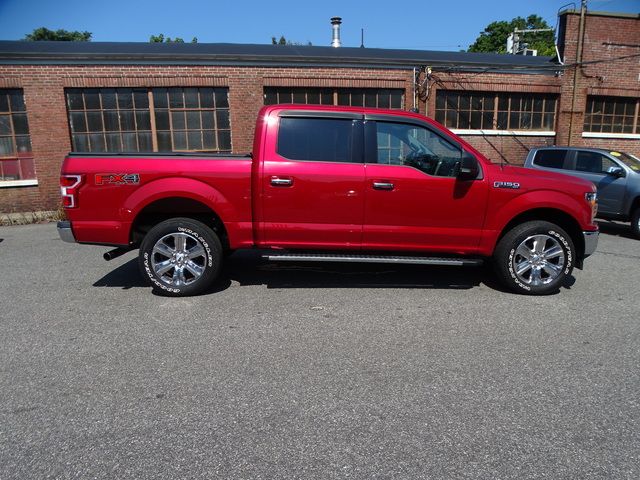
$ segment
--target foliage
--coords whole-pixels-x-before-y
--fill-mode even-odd
[[[26,34],[24,40],[31,41],[91,41],[92,33],[86,31],[82,32],[78,31],[68,31],[63,29],[51,30],[44,27],[34,29],[31,34]]]
[[[278,45],[301,46],[305,45],[308,46],[312,46],[312,42],[308,42],[305,44],[298,42],[293,42],[289,40],[287,40],[284,36],[280,36],[279,40],[278,38],[277,40],[275,36],[272,36],[271,39],[272,45]]]
[[[165,37],[162,33],[158,35],[151,35],[149,41],[151,43],[185,43],[183,38],[177,37],[173,38],[169,37]],[[198,41],[197,37],[193,37],[190,43],[197,43]]]
[[[522,17],[517,17],[509,21],[495,21],[489,24],[469,48],[468,52],[506,53],[506,45],[507,37],[516,29],[540,29],[551,28],[544,19],[537,15],[529,15],[526,19]],[[555,55],[554,33],[551,31],[546,32],[532,33],[519,33],[521,48],[525,42],[529,49],[534,49],[538,51],[538,55],[551,56]]]

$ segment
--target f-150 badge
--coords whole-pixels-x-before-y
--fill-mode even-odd
[[[520,184],[516,182],[500,181],[495,181],[493,185],[495,189],[496,188],[516,189],[520,189]]]
[[[140,183],[140,178],[139,174],[123,174],[106,173],[102,174],[95,174],[95,185],[132,185]]]

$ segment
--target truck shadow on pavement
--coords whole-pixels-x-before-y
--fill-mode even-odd
[[[299,262],[274,263],[263,260],[257,252],[249,251],[235,252],[227,258],[219,279],[205,294],[209,294],[227,290],[235,281],[241,286],[264,285],[268,288],[278,289],[297,288],[396,288],[419,289],[470,289],[483,284],[492,289],[503,292],[507,291],[497,281],[488,265],[477,267],[444,267],[420,265]],[[124,289],[148,287],[138,268],[137,259],[134,258],[119,266],[94,283],[93,287],[115,287]],[[576,280],[570,276],[565,283],[564,288],[570,288]]]
[[[637,240],[637,238],[632,233],[630,225],[626,223],[620,223],[611,221],[601,220],[596,220],[602,234],[617,236],[619,237]]]

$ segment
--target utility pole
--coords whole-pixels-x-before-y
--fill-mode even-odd
[[[587,9],[587,0],[582,0],[580,14],[579,28],[575,61],[575,65],[573,68],[572,97],[569,120],[569,127],[567,145],[572,146],[574,124],[575,122],[574,117],[576,114],[576,107],[578,84],[579,80],[577,75],[582,73],[581,64],[583,57],[584,32],[585,24],[585,20]]]
[[[555,30],[550,28],[548,29],[516,29],[508,36],[507,41],[507,53],[510,53],[514,55],[518,54],[521,50],[520,45],[520,38],[519,34],[532,33],[548,32],[549,31],[553,32]]]

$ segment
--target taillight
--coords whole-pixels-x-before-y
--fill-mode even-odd
[[[82,175],[61,175],[60,180],[60,188],[62,199],[62,203],[65,208],[75,208],[77,205],[77,197],[78,189],[82,182]]]

